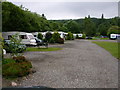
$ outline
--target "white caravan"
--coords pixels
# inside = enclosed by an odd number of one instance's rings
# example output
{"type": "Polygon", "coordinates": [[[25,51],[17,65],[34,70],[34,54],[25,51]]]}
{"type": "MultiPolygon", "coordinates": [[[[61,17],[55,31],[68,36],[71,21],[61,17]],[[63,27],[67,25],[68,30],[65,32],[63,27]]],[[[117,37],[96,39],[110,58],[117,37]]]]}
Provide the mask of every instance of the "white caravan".
{"type": "MultiPolygon", "coordinates": [[[[66,34],[68,34],[61,31],[59,31],[57,32],[61,35],[59,36],[64,39],[66,34]]],[[[43,36],[44,39],[46,34],[48,32],[50,32],[52,34],[53,34],[55,33],[51,31],[47,31],[45,32],[40,32],[43,36]]],[[[34,37],[38,37],[37,36],[39,32],[35,32],[31,34],[35,35],[34,36],[34,37]]]]}
{"type": "Polygon", "coordinates": [[[11,36],[16,34],[16,33],[20,36],[17,38],[21,38],[22,39],[21,43],[27,45],[37,45],[36,41],[32,33],[21,32],[13,31],[14,32],[10,31],[12,32],[2,32],[2,35],[5,40],[10,40],[11,36]]]}
{"type": "Polygon", "coordinates": [[[120,34],[110,34],[110,39],[120,39],[120,34]]]}

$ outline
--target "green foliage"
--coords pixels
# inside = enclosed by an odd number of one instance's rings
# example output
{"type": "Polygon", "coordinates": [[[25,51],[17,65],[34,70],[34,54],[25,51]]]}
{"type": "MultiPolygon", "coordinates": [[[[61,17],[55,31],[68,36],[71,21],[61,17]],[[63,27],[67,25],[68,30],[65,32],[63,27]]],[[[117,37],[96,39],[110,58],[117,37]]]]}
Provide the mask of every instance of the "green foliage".
{"type": "Polygon", "coordinates": [[[12,37],[10,39],[10,43],[8,47],[11,52],[11,55],[14,56],[18,56],[19,54],[18,55],[19,47],[17,47],[21,45],[21,40],[23,40],[19,38],[19,34],[18,33],[14,35],[12,35],[12,37]]]}
{"type": "Polygon", "coordinates": [[[85,17],[83,24],[84,28],[84,33],[88,36],[94,36],[96,32],[95,29],[95,24],[90,18],[89,16],[89,18],[85,17]]]}
{"type": "Polygon", "coordinates": [[[79,39],[78,33],[76,36],[76,39],[79,39]]]}
{"type": "Polygon", "coordinates": [[[15,63],[16,63],[14,59],[7,58],[3,58],[2,63],[2,64],[15,63]]]}
{"type": "Polygon", "coordinates": [[[111,26],[108,31],[107,35],[109,36],[111,34],[120,34],[120,27],[116,26],[111,26]]]}
{"type": "Polygon", "coordinates": [[[43,39],[43,35],[40,33],[38,33],[38,37],[37,35],[38,39],[42,39],[41,40],[43,39]]]}
{"type": "Polygon", "coordinates": [[[60,34],[58,32],[54,32],[53,36],[52,34],[52,38],[53,38],[55,43],[59,43],[59,41],[58,41],[60,38],[60,34]]]}
{"type": "Polygon", "coordinates": [[[46,20],[45,16],[42,15],[42,16],[35,13],[31,12],[27,9],[21,6],[19,7],[9,2],[3,2],[2,5],[2,17],[3,31],[14,31],[12,30],[17,31],[32,32],[39,31],[37,32],[41,31],[45,31],[50,30],[50,26],[48,21],[46,20]]]}
{"type": "Polygon", "coordinates": [[[78,23],[75,21],[71,20],[67,22],[65,26],[66,26],[69,32],[75,33],[79,33],[80,31],[78,23]]]}
{"type": "Polygon", "coordinates": [[[13,58],[17,63],[26,61],[25,57],[23,56],[16,56],[18,57],[13,57],[13,58]]]}
{"type": "Polygon", "coordinates": [[[45,41],[49,42],[52,37],[52,34],[49,32],[47,32],[45,36],[45,41]]]}
{"type": "Polygon", "coordinates": [[[110,26],[110,23],[109,22],[105,22],[101,24],[98,26],[98,32],[100,32],[100,35],[106,36],[107,34],[107,32],[110,26]]]}
{"type": "Polygon", "coordinates": [[[84,33],[82,36],[82,39],[85,39],[86,37],[86,35],[84,33]]]}
{"type": "Polygon", "coordinates": [[[3,48],[4,46],[2,34],[0,31],[0,58],[4,57],[3,56],[3,48]]]}
{"type": "Polygon", "coordinates": [[[55,41],[53,37],[52,37],[49,42],[50,43],[55,43],[55,41]]]}
{"type": "Polygon", "coordinates": [[[72,33],[70,32],[68,32],[66,39],[69,40],[74,40],[74,37],[72,33]]]}
{"type": "Polygon", "coordinates": [[[24,76],[29,74],[32,67],[32,66],[31,62],[27,61],[24,57],[25,60],[24,61],[20,59],[24,58],[23,57],[22,55],[22,58],[18,57],[15,58],[18,60],[10,59],[3,59],[3,60],[2,64],[3,62],[2,69],[2,73],[3,77],[8,78],[15,78],[24,76]],[[18,62],[19,61],[21,62],[18,62]]]}
{"type": "MultiPolygon", "coordinates": [[[[44,14],[40,15],[36,13],[31,12],[27,9],[21,5],[20,7],[17,6],[9,2],[3,2],[2,5],[2,27],[3,31],[15,31],[32,32],[49,31],[58,31],[58,30],[66,32],[79,33],[84,33],[88,36],[96,36],[96,33],[100,33],[100,35],[107,35],[107,33],[108,29],[112,26],[119,26],[120,28],[120,17],[116,17],[108,19],[105,19],[103,13],[100,19],[96,18],[91,18],[89,14],[89,16],[84,18],[84,19],[66,20],[47,20],[44,14]]],[[[47,38],[49,40],[47,41],[51,40],[47,38]]]]}

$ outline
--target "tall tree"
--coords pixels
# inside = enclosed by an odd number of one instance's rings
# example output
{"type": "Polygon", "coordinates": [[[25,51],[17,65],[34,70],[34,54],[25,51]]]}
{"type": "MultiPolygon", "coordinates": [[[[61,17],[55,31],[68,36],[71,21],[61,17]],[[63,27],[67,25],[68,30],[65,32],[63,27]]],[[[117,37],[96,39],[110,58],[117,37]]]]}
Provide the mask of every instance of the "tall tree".
{"type": "Polygon", "coordinates": [[[83,23],[84,33],[88,36],[94,36],[96,32],[95,29],[95,24],[91,19],[90,17],[87,18],[86,16],[83,23]]]}

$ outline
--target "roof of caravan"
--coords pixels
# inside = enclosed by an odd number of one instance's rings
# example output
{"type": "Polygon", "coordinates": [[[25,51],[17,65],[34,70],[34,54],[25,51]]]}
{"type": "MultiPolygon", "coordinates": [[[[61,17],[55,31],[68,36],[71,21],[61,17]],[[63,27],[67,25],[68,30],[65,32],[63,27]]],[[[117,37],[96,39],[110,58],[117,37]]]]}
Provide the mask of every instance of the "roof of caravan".
{"type": "Polygon", "coordinates": [[[22,32],[16,31],[11,31],[9,32],[2,32],[2,34],[11,34],[12,35],[17,33],[20,34],[24,34],[22,35],[26,34],[26,32],[22,32]]]}

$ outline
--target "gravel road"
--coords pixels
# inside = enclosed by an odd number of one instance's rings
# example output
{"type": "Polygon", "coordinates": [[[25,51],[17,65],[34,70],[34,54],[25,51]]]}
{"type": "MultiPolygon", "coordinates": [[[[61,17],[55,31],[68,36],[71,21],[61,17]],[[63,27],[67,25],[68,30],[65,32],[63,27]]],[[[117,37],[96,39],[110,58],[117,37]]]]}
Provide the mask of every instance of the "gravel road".
{"type": "Polygon", "coordinates": [[[44,52],[25,52],[24,54],[27,58],[29,60],[32,62],[33,66],[36,70],[36,73],[35,73],[31,75],[26,79],[21,81],[20,84],[20,86],[43,86],[55,88],[117,88],[118,86],[118,60],[115,58],[108,52],[95,44],[91,43],[91,41],[81,40],[76,40],[72,41],[68,41],[63,45],[56,45],[56,47],[62,47],[63,49],[58,51],[44,52]]]}

